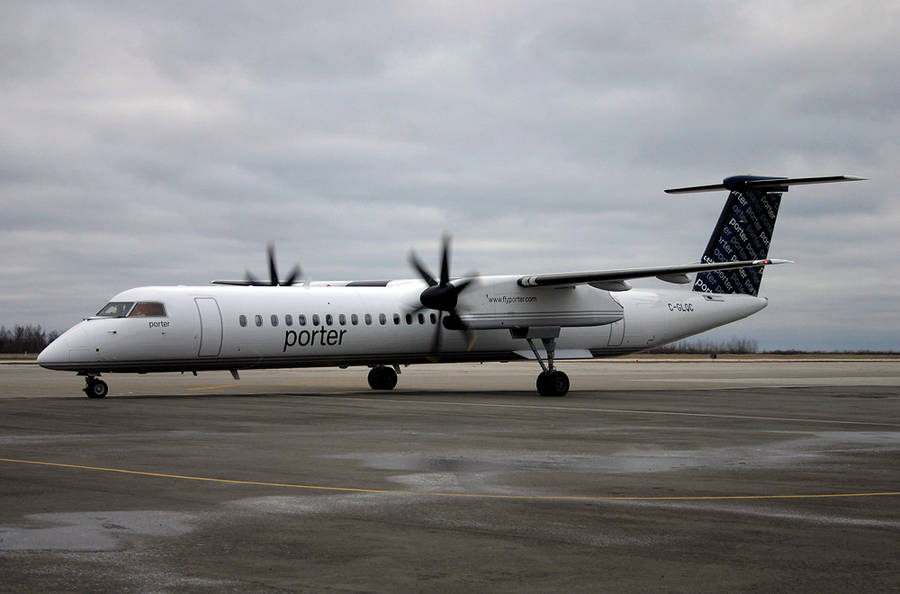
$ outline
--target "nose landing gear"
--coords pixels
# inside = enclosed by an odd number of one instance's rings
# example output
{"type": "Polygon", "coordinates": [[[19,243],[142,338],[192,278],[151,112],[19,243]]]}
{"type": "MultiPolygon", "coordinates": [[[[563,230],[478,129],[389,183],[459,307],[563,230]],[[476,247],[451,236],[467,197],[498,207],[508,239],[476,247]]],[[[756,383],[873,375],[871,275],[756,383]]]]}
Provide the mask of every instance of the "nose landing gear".
{"type": "Polygon", "coordinates": [[[536,386],[538,391],[541,396],[563,396],[569,391],[569,378],[564,372],[557,370],[548,370],[539,374],[536,381],[536,386]]]}
{"type": "Polygon", "coordinates": [[[397,372],[393,368],[379,365],[372,368],[368,375],[368,382],[371,388],[375,390],[392,390],[396,385],[398,381],[397,372]]]}
{"type": "Polygon", "coordinates": [[[107,383],[94,376],[86,376],[86,385],[83,389],[88,398],[95,399],[101,399],[107,396],[109,389],[107,383]]]}

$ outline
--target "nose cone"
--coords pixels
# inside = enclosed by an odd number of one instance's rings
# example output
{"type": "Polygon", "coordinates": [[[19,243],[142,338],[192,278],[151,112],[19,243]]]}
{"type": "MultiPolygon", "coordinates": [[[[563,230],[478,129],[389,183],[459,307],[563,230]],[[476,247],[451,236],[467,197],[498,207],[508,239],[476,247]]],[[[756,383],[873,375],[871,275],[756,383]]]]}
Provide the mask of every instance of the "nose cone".
{"type": "Polygon", "coordinates": [[[67,363],[69,358],[69,354],[67,346],[64,339],[61,337],[55,340],[51,343],[38,355],[37,360],[38,364],[47,369],[58,369],[63,365],[67,363]]]}

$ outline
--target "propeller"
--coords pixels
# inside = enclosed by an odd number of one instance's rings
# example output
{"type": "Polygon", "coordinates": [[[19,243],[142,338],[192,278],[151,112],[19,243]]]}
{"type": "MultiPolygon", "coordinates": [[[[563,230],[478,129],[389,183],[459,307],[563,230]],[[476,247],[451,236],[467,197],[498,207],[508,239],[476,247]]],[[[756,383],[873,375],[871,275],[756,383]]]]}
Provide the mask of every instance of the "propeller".
{"type": "Polygon", "coordinates": [[[254,286],[290,286],[300,277],[302,273],[299,265],[295,265],[286,280],[279,280],[276,266],[275,255],[274,242],[267,243],[267,255],[270,278],[269,282],[261,281],[256,278],[248,269],[245,273],[245,279],[248,284],[254,286]]]}
{"type": "Polygon", "coordinates": [[[460,318],[457,309],[459,295],[470,286],[478,276],[474,274],[455,282],[450,282],[449,265],[449,252],[450,236],[445,233],[442,237],[441,264],[439,280],[436,280],[427,268],[416,255],[414,251],[410,251],[409,262],[428,286],[419,296],[420,306],[414,308],[413,313],[426,309],[433,309],[438,311],[438,320],[430,351],[433,358],[440,354],[442,339],[442,331],[444,327],[455,330],[460,330],[465,333],[467,348],[471,350],[475,340],[475,335],[465,322],[460,318]],[[444,313],[448,314],[446,319],[443,319],[444,313]]]}

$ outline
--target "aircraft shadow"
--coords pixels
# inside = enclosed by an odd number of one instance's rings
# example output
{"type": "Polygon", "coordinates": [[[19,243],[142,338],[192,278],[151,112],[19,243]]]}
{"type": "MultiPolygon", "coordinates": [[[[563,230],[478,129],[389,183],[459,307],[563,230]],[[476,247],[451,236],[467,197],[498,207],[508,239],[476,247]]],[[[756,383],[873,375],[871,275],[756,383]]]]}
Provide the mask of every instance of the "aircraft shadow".
{"type": "Polygon", "coordinates": [[[507,390],[476,392],[439,390],[429,391],[398,390],[387,392],[376,392],[368,390],[362,390],[357,392],[343,392],[337,393],[304,391],[296,392],[275,391],[264,393],[214,392],[182,394],[157,394],[111,395],[108,399],[226,399],[230,398],[243,399],[286,398],[328,398],[339,399],[352,398],[357,399],[362,398],[377,401],[381,399],[410,399],[436,397],[459,399],[463,400],[477,398],[522,398],[542,402],[558,402],[575,396],[574,391],[562,398],[540,397],[536,392],[528,390],[507,390]]]}

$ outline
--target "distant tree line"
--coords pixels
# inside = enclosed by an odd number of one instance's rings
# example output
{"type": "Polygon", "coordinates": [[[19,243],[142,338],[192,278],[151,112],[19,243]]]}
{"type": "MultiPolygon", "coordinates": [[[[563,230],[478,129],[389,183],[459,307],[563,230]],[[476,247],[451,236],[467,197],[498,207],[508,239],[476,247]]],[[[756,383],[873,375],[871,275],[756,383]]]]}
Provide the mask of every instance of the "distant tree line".
{"type": "Polygon", "coordinates": [[[665,354],[751,354],[759,352],[757,340],[746,338],[733,338],[727,341],[702,340],[680,341],[649,350],[648,353],[665,354]]]}
{"type": "Polygon", "coordinates": [[[56,330],[46,331],[39,325],[34,326],[30,325],[23,326],[17,325],[10,329],[0,325],[0,353],[15,354],[38,353],[61,334],[56,330]]]}

